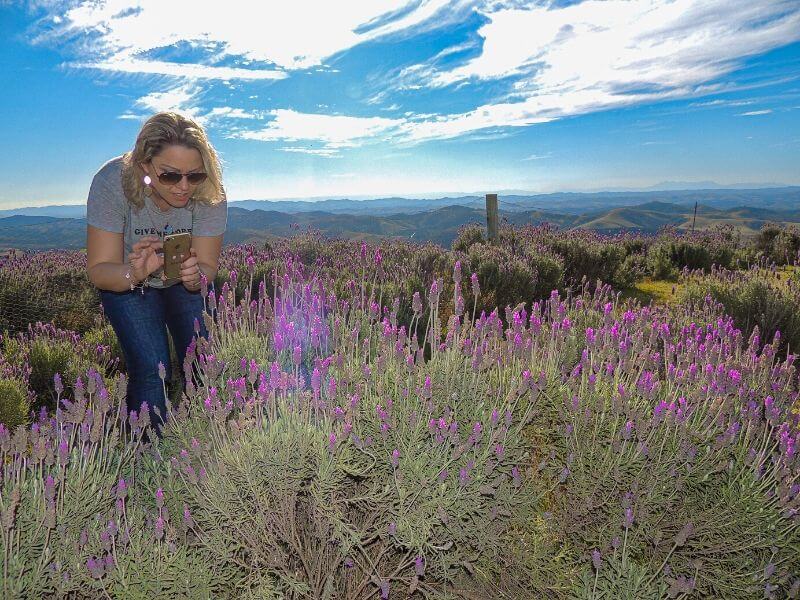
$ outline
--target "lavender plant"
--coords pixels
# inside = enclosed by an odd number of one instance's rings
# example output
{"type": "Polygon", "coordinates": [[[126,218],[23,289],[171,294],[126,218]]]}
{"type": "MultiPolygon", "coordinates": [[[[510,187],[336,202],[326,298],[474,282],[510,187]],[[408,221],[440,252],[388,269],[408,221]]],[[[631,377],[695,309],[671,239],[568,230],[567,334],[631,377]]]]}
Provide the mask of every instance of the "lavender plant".
{"type": "MultiPolygon", "coordinates": [[[[454,316],[447,339],[439,339],[434,321],[438,294],[434,285],[428,298],[434,310],[429,333],[434,358],[422,364],[419,340],[407,338],[405,327],[396,325],[396,314],[354,309],[350,303],[327,294],[319,281],[304,284],[286,279],[272,305],[267,297],[246,306],[235,322],[252,322],[266,332],[263,345],[274,353],[270,368],[261,370],[255,361],[243,361],[239,378],[228,377],[215,355],[197,348],[204,381],[165,431],[164,449],[183,447],[169,462],[173,473],[171,495],[184,500],[191,511],[200,543],[221,562],[244,566],[247,573],[271,573],[274,587],[287,596],[359,598],[374,594],[384,598],[437,591],[486,564],[497,563],[500,537],[534,498],[522,484],[521,471],[528,449],[521,431],[530,411],[530,388],[523,377],[506,370],[479,369],[460,351],[465,340],[454,316]],[[312,352],[315,367],[307,383],[298,369],[304,352],[312,352]],[[311,326],[295,325],[300,314],[311,326]],[[188,431],[200,437],[186,440],[188,431]]],[[[211,349],[218,351],[223,327],[232,327],[231,299],[209,295],[215,319],[210,319],[211,349]]],[[[498,321],[487,320],[487,332],[474,343],[494,344],[498,321]]],[[[243,584],[247,590],[254,584],[251,575],[243,584]]]]}

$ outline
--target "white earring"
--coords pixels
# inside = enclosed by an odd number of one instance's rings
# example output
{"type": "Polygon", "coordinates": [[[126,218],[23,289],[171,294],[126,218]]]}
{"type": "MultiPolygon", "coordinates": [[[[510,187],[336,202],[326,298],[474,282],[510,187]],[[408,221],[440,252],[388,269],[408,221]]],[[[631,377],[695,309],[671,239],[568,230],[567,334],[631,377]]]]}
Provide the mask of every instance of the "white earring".
{"type": "Polygon", "coordinates": [[[144,184],[149,186],[152,182],[152,180],[149,175],[145,175],[143,179],[144,184]]]}

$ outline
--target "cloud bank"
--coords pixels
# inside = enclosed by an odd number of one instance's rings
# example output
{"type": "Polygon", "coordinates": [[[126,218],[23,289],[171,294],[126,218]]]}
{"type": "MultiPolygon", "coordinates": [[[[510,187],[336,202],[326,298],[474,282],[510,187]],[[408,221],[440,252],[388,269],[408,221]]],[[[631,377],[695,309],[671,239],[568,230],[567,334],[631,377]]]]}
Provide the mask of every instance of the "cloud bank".
{"type": "MultiPolygon", "coordinates": [[[[351,2],[298,1],[265,5],[239,0],[214,1],[200,8],[195,0],[141,0],[134,5],[118,0],[100,0],[63,6],[49,1],[33,35],[34,43],[62,48],[67,67],[122,76],[148,76],[152,90],[137,100],[121,118],[137,118],[137,111],[180,110],[233,137],[275,144],[281,150],[330,158],[350,148],[377,143],[410,145],[489,132],[506,131],[593,112],[679,98],[701,97],[728,89],[736,83],[728,80],[746,59],[800,40],[800,4],[795,0],[588,0],[562,7],[553,2],[413,0],[355,0],[351,2]],[[377,91],[358,103],[333,108],[330,74],[339,72],[330,64],[368,46],[392,51],[393,64],[377,91]],[[307,86],[307,79],[326,75],[325,84],[315,88],[315,112],[276,98],[262,100],[263,85],[307,86]],[[446,99],[451,94],[467,95],[474,89],[474,104],[455,110],[419,110],[426,98],[446,99]],[[213,100],[210,91],[233,82],[244,92],[223,103],[213,100]],[[420,58],[418,40],[436,38],[427,57],[420,58]]],[[[341,60],[354,71],[340,75],[376,84],[369,71],[358,72],[358,62],[341,60]]],[[[736,106],[721,100],[709,100],[700,106],[736,106]]],[[[742,116],[769,114],[769,110],[756,107],[742,116]]]]}

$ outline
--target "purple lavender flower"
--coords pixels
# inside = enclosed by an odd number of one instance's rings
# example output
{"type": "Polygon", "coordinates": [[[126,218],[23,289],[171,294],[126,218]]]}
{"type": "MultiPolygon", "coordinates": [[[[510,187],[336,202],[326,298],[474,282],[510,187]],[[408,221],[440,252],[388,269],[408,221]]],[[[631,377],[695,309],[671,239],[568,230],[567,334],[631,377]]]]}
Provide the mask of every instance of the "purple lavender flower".
{"type": "Polygon", "coordinates": [[[52,475],[48,475],[45,480],[45,486],[44,495],[46,500],[51,501],[55,498],[55,481],[52,475]]]}
{"type": "Polygon", "coordinates": [[[627,507],[624,512],[623,527],[627,529],[631,528],[634,522],[634,513],[632,507],[627,507]]]}
{"type": "Polygon", "coordinates": [[[414,292],[412,299],[412,309],[415,314],[422,312],[422,303],[419,292],[414,292]]]}
{"type": "Polygon", "coordinates": [[[765,568],[763,575],[764,579],[768,579],[772,577],[776,570],[776,565],[773,563],[768,563],[765,568]]]}
{"type": "Polygon", "coordinates": [[[471,479],[468,470],[463,466],[459,471],[459,483],[463,486],[467,485],[471,479]]]}
{"type": "Polygon", "coordinates": [[[600,570],[602,563],[601,555],[598,549],[592,550],[591,556],[592,564],[595,570],[598,571],[600,570]]]}
{"type": "Polygon", "coordinates": [[[418,555],[415,560],[415,572],[418,577],[423,577],[425,570],[425,563],[424,558],[420,555],[418,555]]]}
{"type": "Polygon", "coordinates": [[[116,488],[116,497],[119,499],[123,499],[127,496],[127,492],[128,488],[127,484],[123,478],[120,479],[116,488]]]}
{"type": "Polygon", "coordinates": [[[184,503],[183,510],[183,522],[184,526],[188,529],[194,527],[194,522],[190,511],[188,505],[184,503]]]}
{"type": "Polygon", "coordinates": [[[163,538],[164,534],[165,522],[163,518],[159,516],[156,521],[155,526],[155,538],[160,541],[163,538]]]}
{"type": "Polygon", "coordinates": [[[100,560],[96,560],[95,557],[90,557],[86,562],[86,566],[91,576],[96,579],[102,578],[105,573],[104,561],[100,560]]]}
{"type": "Polygon", "coordinates": [[[518,486],[522,484],[520,472],[517,466],[512,467],[512,477],[514,484],[514,485],[518,486]]]}

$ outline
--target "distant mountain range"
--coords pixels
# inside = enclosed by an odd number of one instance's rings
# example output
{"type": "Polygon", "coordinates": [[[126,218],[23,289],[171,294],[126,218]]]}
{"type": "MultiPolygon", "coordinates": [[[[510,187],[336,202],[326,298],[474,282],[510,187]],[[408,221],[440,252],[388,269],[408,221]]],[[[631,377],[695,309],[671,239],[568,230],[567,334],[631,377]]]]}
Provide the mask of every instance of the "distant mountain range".
{"type": "MultiPolygon", "coordinates": [[[[698,229],[728,223],[747,236],[756,233],[765,222],[800,223],[800,186],[774,188],[687,190],[640,192],[561,193],[538,195],[500,195],[501,219],[516,225],[550,223],[563,228],[584,228],[607,232],[631,229],[654,233],[667,224],[686,229],[691,227],[695,202],[698,206],[696,225],[698,229]]],[[[330,237],[373,239],[395,237],[433,242],[448,246],[456,236],[459,227],[469,223],[485,224],[485,199],[479,195],[448,198],[424,199],[387,198],[370,200],[329,199],[315,202],[246,200],[229,202],[226,243],[255,243],[296,234],[298,230],[315,229],[330,237]]],[[[65,248],[84,248],[86,235],[85,206],[62,206],[0,211],[0,250],[11,248],[34,249],[65,248]]]]}
{"type": "MultiPolygon", "coordinates": [[[[673,189],[626,191],[564,192],[544,194],[506,193],[499,196],[501,210],[516,212],[538,209],[571,214],[578,214],[624,206],[633,206],[650,202],[663,202],[693,206],[695,202],[715,208],[732,208],[742,206],[782,210],[800,207],[800,186],[745,188],[741,185],[722,187],[712,182],[689,183],[685,182],[664,182],[659,186],[682,185],[708,185],[713,187],[706,189],[673,189]]],[[[229,206],[251,210],[259,209],[289,213],[318,212],[377,215],[412,214],[449,206],[485,207],[485,198],[481,195],[463,195],[428,199],[413,199],[398,197],[371,199],[264,200],[250,200],[230,201],[229,206]]],[[[0,218],[16,215],[80,218],[85,217],[86,205],[82,204],[21,208],[0,210],[0,218]]]]}

